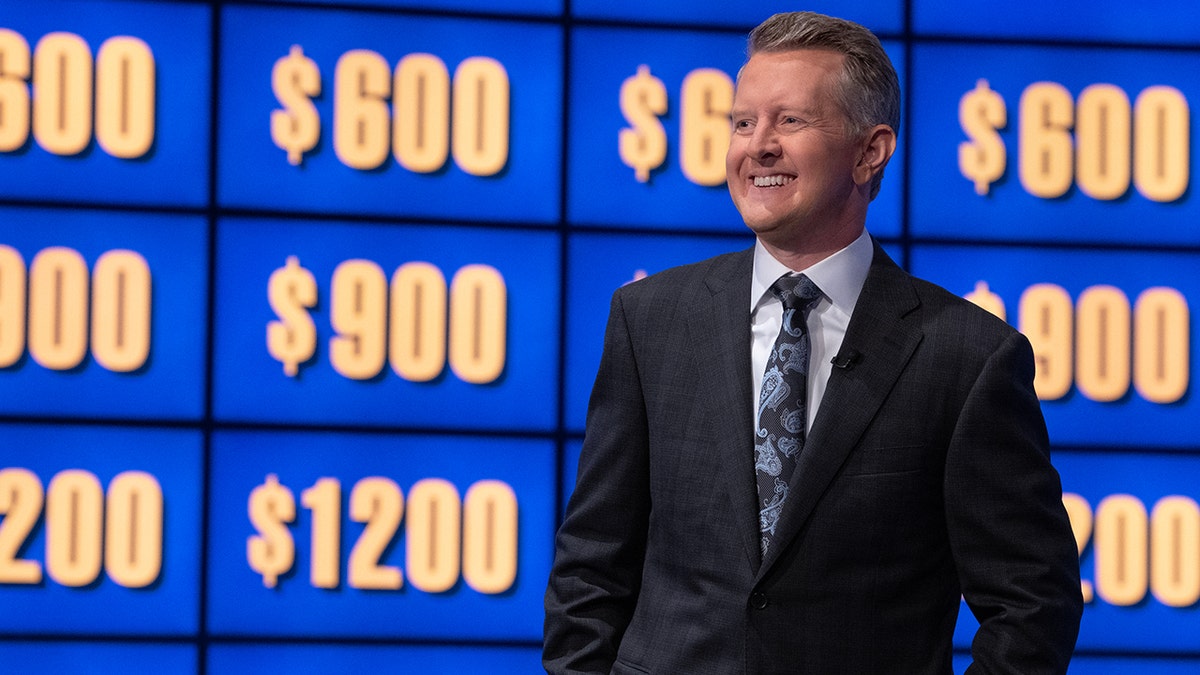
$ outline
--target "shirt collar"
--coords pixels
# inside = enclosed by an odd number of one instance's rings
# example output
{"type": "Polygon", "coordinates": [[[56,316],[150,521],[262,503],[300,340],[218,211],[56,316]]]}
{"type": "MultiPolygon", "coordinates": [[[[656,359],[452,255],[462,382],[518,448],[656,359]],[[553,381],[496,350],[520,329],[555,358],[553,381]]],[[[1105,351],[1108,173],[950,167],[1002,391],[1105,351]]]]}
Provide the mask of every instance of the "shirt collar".
{"type": "Polygon", "coordinates": [[[852,313],[872,262],[874,250],[870,235],[864,229],[863,233],[848,246],[804,270],[791,270],[776,259],[756,240],[754,255],[750,304],[751,314],[755,313],[762,302],[771,297],[768,291],[772,284],[780,277],[786,274],[803,273],[818,286],[834,307],[848,316],[852,313]]]}

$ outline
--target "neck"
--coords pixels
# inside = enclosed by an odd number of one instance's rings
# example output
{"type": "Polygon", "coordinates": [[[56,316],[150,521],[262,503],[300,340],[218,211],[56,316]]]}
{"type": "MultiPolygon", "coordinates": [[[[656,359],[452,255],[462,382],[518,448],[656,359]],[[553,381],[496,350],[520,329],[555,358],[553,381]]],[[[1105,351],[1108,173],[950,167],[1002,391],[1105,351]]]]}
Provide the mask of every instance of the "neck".
{"type": "Polygon", "coordinates": [[[847,229],[835,236],[814,238],[803,242],[794,241],[779,243],[760,237],[763,248],[773,257],[791,270],[799,272],[807,269],[838,252],[851,244],[863,233],[864,228],[861,224],[856,228],[847,229]]]}

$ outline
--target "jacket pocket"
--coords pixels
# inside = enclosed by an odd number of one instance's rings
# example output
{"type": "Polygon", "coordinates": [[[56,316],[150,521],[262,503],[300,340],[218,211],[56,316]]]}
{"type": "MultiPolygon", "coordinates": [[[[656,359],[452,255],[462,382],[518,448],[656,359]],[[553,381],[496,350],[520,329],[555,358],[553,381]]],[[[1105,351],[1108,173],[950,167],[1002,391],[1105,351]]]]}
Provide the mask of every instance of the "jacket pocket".
{"type": "Polygon", "coordinates": [[[898,474],[922,471],[929,462],[928,446],[918,445],[905,446],[875,447],[862,447],[855,449],[847,460],[843,475],[848,476],[860,476],[898,474]]]}
{"type": "Polygon", "coordinates": [[[611,675],[649,675],[650,671],[636,665],[627,663],[618,658],[615,662],[611,671],[611,675]]]}

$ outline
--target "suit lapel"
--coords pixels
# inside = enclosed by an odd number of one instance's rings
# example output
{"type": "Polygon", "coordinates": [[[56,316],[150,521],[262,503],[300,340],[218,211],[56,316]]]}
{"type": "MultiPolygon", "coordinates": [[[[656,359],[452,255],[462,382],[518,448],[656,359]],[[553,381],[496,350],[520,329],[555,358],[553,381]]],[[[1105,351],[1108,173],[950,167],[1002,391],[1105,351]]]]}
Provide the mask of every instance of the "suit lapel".
{"type": "Polygon", "coordinates": [[[704,389],[701,395],[713,417],[714,447],[720,458],[727,480],[723,481],[736,529],[740,532],[752,570],[759,564],[758,526],[756,505],[757,493],[754,477],[752,396],[751,391],[749,302],[753,255],[751,249],[718,258],[705,276],[704,287],[696,290],[696,310],[689,313],[690,332],[695,337],[696,359],[706,374],[699,380],[704,389]]]}
{"type": "Polygon", "coordinates": [[[861,355],[849,369],[834,368],[793,477],[787,501],[775,537],[783,545],[771,547],[759,573],[760,577],[806,522],[826,489],[880,408],[923,336],[915,313],[920,304],[909,277],[876,243],[874,258],[843,341],[843,353],[853,348],[861,355]]]}

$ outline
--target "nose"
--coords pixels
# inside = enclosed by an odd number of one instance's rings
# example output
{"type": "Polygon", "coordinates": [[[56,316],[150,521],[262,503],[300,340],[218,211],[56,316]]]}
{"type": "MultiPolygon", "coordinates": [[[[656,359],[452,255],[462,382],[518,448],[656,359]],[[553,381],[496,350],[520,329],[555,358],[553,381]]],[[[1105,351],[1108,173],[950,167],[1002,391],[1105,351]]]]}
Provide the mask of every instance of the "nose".
{"type": "Polygon", "coordinates": [[[748,153],[753,157],[759,159],[778,156],[780,152],[779,135],[773,125],[767,124],[760,124],[755,127],[747,148],[748,153]]]}

